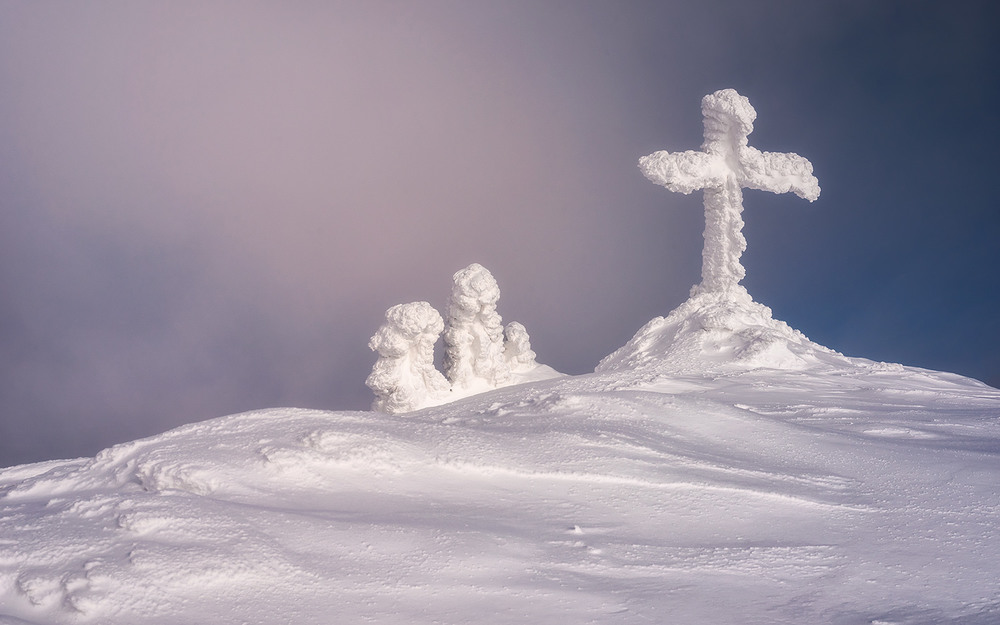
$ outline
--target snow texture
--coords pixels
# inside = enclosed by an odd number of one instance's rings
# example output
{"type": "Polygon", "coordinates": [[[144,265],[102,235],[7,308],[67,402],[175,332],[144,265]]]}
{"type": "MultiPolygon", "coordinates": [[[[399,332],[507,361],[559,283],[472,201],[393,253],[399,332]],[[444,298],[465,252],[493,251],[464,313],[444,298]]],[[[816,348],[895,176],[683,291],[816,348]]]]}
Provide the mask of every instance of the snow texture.
{"type": "Polygon", "coordinates": [[[752,131],[756,113],[749,100],[732,89],[725,89],[705,96],[701,102],[704,121],[704,140],[701,150],[675,153],[660,151],[641,158],[639,168],[649,180],[672,191],[687,194],[699,189],[703,190],[706,219],[700,292],[727,291],[735,288],[746,274],[739,260],[747,245],[742,232],[742,188],[748,188],[779,193],[791,192],[812,202],[819,197],[820,189],[809,161],[797,154],[764,152],[748,146],[748,136],[752,131]]]}
{"type": "Polygon", "coordinates": [[[366,385],[376,394],[372,410],[394,414],[414,410],[447,398],[450,392],[450,386],[446,378],[434,366],[434,346],[444,328],[443,318],[428,302],[421,301],[393,306],[386,313],[385,322],[370,340],[369,347],[378,353],[379,357],[366,381],[366,385]]]}
{"type": "Polygon", "coordinates": [[[447,311],[447,328],[444,335],[445,353],[444,362],[445,374],[456,389],[480,389],[495,388],[509,382],[511,378],[510,366],[504,356],[504,343],[502,319],[497,310],[500,294],[499,286],[490,272],[481,265],[474,263],[454,274],[454,283],[447,311]]]}

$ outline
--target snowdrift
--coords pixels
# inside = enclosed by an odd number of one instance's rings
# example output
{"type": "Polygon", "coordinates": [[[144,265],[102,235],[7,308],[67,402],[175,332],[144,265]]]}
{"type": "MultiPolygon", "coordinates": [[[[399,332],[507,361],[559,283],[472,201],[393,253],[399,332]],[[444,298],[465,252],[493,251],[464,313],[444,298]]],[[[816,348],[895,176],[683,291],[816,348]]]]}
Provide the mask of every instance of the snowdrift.
{"type": "Polygon", "coordinates": [[[277,409],[218,418],[108,449],[96,457],[0,469],[0,623],[7,624],[126,624],[533,623],[864,623],[994,623],[1000,621],[1000,461],[1000,391],[955,375],[844,357],[807,340],[750,299],[713,299],[706,295],[651,323],[592,373],[508,387],[405,415],[277,409]]]}

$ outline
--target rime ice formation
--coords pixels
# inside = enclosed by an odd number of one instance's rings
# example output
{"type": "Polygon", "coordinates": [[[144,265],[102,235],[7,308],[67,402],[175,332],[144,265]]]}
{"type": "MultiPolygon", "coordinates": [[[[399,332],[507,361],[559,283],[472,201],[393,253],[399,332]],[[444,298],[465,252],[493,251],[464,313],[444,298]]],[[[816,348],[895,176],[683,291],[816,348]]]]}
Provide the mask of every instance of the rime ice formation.
{"type": "Polygon", "coordinates": [[[537,367],[536,354],[531,348],[529,335],[525,327],[520,322],[509,322],[504,330],[504,354],[506,362],[512,371],[521,371],[537,367]]]}
{"type": "Polygon", "coordinates": [[[687,151],[676,153],[660,151],[641,158],[639,162],[640,169],[649,180],[672,191],[687,194],[699,189],[703,189],[706,220],[701,284],[695,288],[697,292],[727,291],[735,289],[746,273],[739,259],[747,247],[742,231],[742,187],[779,193],[793,192],[800,197],[812,201],[818,198],[820,190],[810,162],[797,154],[762,152],[748,145],[748,136],[753,129],[756,112],[747,99],[732,89],[724,89],[703,97],[704,139],[701,151],[687,151]]]}
{"type": "Polygon", "coordinates": [[[380,355],[366,383],[376,394],[373,410],[390,414],[399,414],[446,403],[495,388],[559,377],[563,375],[550,367],[536,363],[525,326],[513,321],[504,330],[497,307],[501,291],[491,273],[479,264],[473,264],[456,273],[448,311],[447,327],[439,313],[426,301],[394,306],[386,312],[386,321],[369,342],[369,347],[380,355]],[[445,347],[444,362],[447,378],[434,367],[434,346],[443,330],[445,347]]]}
{"type": "Polygon", "coordinates": [[[452,293],[447,310],[448,324],[444,334],[445,354],[444,362],[445,372],[454,388],[467,389],[478,387],[493,388],[510,382],[511,370],[505,358],[502,320],[496,309],[500,295],[500,290],[492,274],[481,265],[475,263],[455,273],[452,293]]]}
{"type": "Polygon", "coordinates": [[[366,381],[366,385],[374,391],[376,397],[372,405],[373,410],[394,414],[411,411],[446,398],[451,390],[448,381],[434,366],[434,346],[444,328],[443,318],[429,303],[421,301],[393,306],[386,313],[386,320],[369,342],[369,347],[378,353],[379,357],[366,381]]]}

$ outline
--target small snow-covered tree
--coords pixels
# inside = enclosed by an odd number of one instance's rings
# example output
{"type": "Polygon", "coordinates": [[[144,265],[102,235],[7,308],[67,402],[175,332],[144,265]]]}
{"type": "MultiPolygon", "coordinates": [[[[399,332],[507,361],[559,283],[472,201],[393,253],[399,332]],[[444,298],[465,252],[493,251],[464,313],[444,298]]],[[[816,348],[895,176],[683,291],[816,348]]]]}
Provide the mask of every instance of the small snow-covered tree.
{"type": "Polygon", "coordinates": [[[529,335],[524,325],[518,322],[509,322],[505,328],[504,333],[505,338],[504,349],[504,355],[509,367],[512,372],[528,371],[537,367],[536,354],[531,348],[529,335]]]}
{"type": "Polygon", "coordinates": [[[444,334],[445,353],[444,358],[445,373],[454,387],[462,389],[480,386],[494,388],[508,382],[511,377],[510,368],[504,356],[504,344],[502,320],[496,309],[500,294],[498,285],[491,273],[481,265],[474,263],[454,274],[454,284],[447,312],[447,328],[444,334]]]}
{"type": "Polygon", "coordinates": [[[369,348],[378,353],[379,357],[366,381],[366,385],[376,394],[372,409],[390,414],[397,414],[412,411],[446,398],[451,389],[448,380],[434,367],[434,346],[444,327],[442,316],[429,303],[421,301],[393,306],[385,313],[386,320],[369,342],[369,348]]]}

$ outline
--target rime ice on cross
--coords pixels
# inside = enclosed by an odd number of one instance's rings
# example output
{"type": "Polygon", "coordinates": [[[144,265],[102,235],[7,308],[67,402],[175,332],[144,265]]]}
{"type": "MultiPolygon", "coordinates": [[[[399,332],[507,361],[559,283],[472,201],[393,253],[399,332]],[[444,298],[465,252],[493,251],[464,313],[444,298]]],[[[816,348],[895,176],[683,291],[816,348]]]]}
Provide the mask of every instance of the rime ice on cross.
{"type": "Polygon", "coordinates": [[[735,288],[746,274],[740,258],[747,245],[742,232],[742,187],[779,193],[791,192],[811,202],[818,198],[820,191],[817,178],[812,175],[812,164],[798,154],[762,152],[748,145],[748,136],[753,129],[756,112],[747,99],[732,89],[725,89],[706,96],[701,100],[704,120],[704,140],[701,151],[687,151],[676,153],[660,151],[641,158],[638,165],[647,179],[672,191],[687,194],[703,188],[706,223],[704,234],[702,281],[696,292],[725,292],[735,288]]]}

